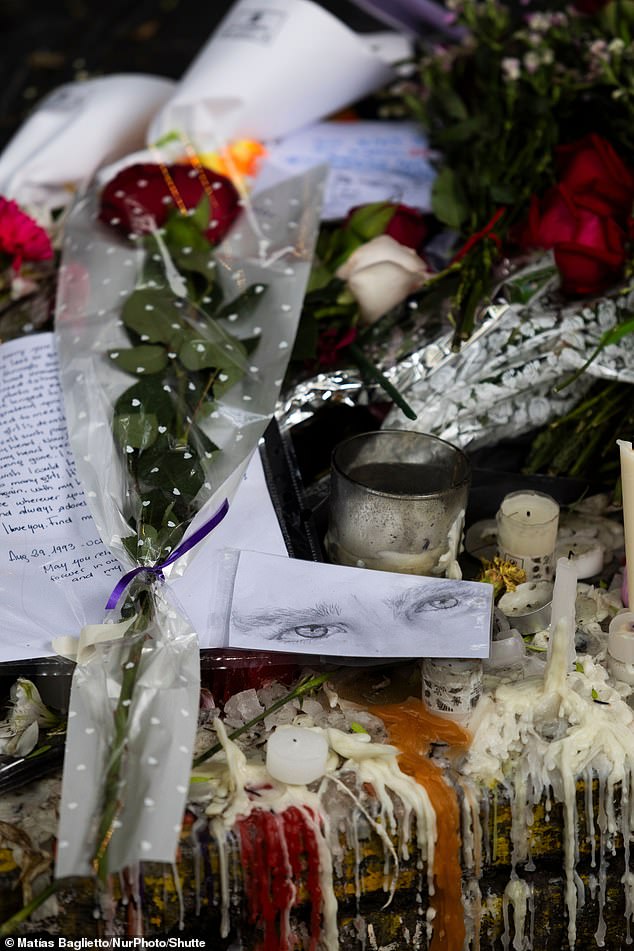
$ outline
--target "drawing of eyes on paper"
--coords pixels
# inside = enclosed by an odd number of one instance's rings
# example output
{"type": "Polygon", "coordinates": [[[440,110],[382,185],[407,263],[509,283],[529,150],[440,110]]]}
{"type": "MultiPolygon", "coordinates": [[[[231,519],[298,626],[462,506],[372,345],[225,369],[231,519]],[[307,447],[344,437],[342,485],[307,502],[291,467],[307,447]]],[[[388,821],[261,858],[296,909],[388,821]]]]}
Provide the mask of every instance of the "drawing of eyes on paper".
{"type": "Polygon", "coordinates": [[[455,582],[431,578],[414,579],[410,576],[275,558],[242,552],[236,577],[230,620],[229,645],[254,649],[295,651],[317,655],[375,657],[456,656],[487,656],[491,621],[492,602],[490,586],[471,582],[455,582]]]}

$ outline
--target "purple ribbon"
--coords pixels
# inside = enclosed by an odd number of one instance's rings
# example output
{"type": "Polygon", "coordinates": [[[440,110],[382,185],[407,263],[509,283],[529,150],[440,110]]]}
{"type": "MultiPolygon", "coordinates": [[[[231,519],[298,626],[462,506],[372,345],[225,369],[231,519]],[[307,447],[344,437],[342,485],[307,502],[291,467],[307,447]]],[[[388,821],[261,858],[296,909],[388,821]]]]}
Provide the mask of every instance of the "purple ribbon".
{"type": "Polygon", "coordinates": [[[163,570],[186,553],[217,527],[226,515],[229,509],[229,501],[225,499],[213,516],[186,540],[179,545],[173,550],[165,561],[149,566],[137,566],[121,577],[111,594],[106,605],[107,610],[115,608],[126,588],[137,575],[142,572],[147,572],[163,580],[163,570]]]}

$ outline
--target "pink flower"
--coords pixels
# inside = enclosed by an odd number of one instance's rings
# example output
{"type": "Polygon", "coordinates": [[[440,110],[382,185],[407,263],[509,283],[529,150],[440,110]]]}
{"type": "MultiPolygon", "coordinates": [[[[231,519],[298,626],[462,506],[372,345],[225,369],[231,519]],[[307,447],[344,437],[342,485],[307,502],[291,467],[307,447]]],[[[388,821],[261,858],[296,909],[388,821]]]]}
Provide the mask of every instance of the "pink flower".
{"type": "Polygon", "coordinates": [[[16,202],[8,200],[0,196],[0,256],[10,256],[12,269],[18,273],[24,260],[31,261],[39,261],[48,260],[53,257],[53,249],[47,233],[30,217],[21,210],[16,202]]]}

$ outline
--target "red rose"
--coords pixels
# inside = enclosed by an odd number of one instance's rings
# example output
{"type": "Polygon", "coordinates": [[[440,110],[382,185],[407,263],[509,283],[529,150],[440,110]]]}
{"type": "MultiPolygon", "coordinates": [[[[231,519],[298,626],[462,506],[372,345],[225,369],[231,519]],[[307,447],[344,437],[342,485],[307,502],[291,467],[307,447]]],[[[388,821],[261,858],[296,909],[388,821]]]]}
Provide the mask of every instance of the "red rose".
{"type": "Polygon", "coordinates": [[[206,168],[200,169],[187,165],[178,164],[165,167],[155,164],[134,164],[124,168],[104,188],[101,199],[100,220],[127,235],[144,233],[163,225],[170,210],[175,207],[188,210],[195,208],[206,193],[210,199],[210,225],[204,234],[210,242],[217,243],[221,240],[239,212],[239,194],[229,179],[206,168]]]}
{"type": "Polygon", "coordinates": [[[565,293],[573,295],[593,295],[603,291],[618,279],[625,261],[625,234],[613,218],[602,216],[576,204],[563,186],[557,186],[548,193],[541,204],[534,198],[531,205],[528,227],[523,237],[523,243],[528,246],[553,249],[556,263],[561,275],[562,289],[565,293]]]}
{"type": "Polygon", "coordinates": [[[396,209],[386,228],[384,233],[400,243],[417,251],[423,244],[428,234],[428,230],[426,222],[420,211],[405,205],[399,204],[396,209]]]}
{"type": "Polygon", "coordinates": [[[634,199],[634,176],[615,151],[609,142],[594,133],[578,141],[559,148],[557,154],[560,171],[560,182],[572,198],[575,204],[599,215],[611,215],[623,223],[630,216],[634,199]]]}

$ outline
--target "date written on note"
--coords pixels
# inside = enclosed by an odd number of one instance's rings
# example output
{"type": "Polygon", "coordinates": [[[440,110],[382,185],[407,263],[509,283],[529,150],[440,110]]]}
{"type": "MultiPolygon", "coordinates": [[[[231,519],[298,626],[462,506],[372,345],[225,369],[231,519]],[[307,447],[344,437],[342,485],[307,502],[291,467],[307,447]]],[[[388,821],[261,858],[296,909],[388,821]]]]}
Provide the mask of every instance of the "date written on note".
{"type": "Polygon", "coordinates": [[[52,581],[78,581],[93,578],[96,573],[109,577],[121,574],[121,567],[119,562],[107,549],[100,538],[86,540],[78,544],[68,542],[50,545],[46,547],[33,548],[15,551],[9,547],[8,558],[10,563],[21,562],[25,564],[38,564],[44,575],[52,581]]]}

